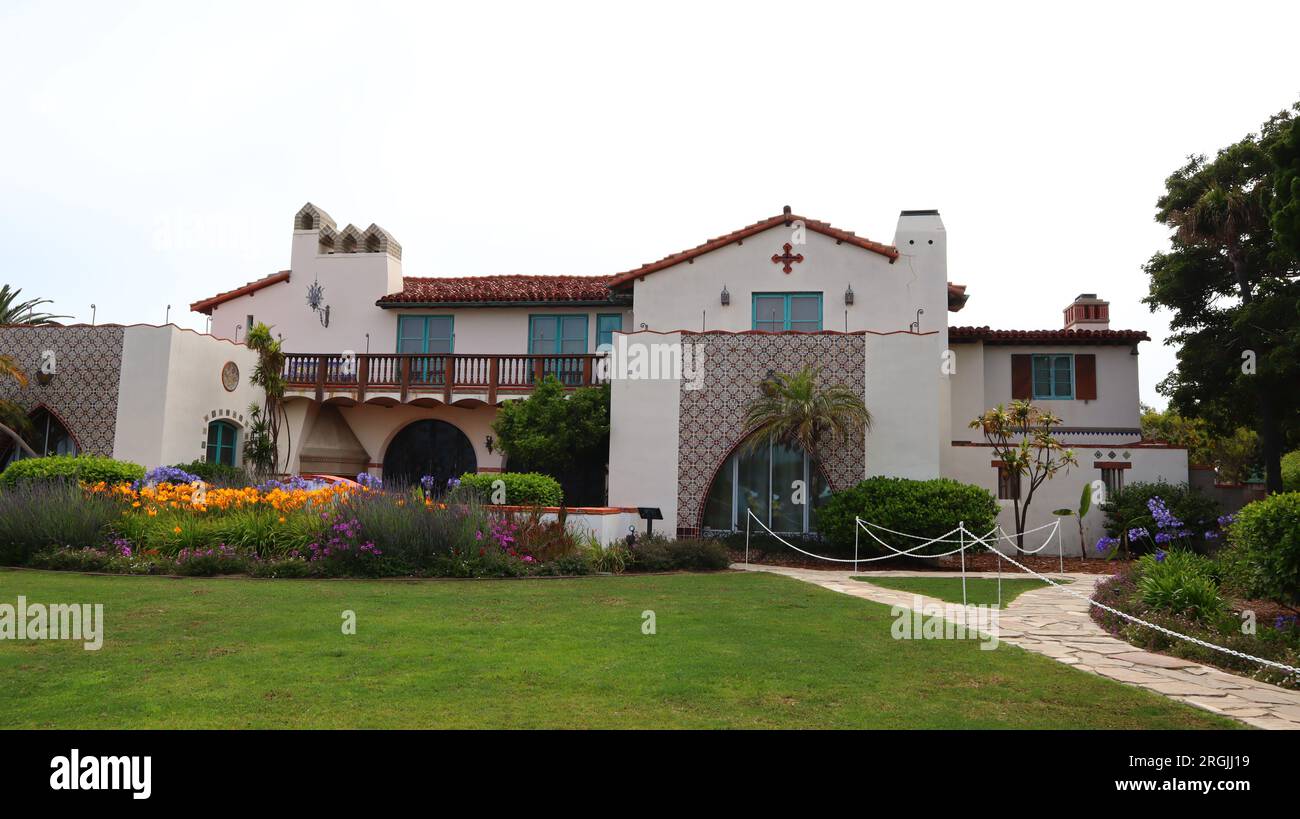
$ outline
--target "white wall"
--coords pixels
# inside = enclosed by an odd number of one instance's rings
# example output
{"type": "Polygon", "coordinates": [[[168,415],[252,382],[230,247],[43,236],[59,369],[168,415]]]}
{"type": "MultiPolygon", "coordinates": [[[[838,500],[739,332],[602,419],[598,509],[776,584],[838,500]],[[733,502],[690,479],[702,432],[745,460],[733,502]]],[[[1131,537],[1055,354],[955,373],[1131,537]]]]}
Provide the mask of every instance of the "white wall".
{"type": "MultiPolygon", "coordinates": [[[[1063,508],[1077,509],[1083,487],[1102,478],[1092,451],[1100,447],[1072,446],[1079,464],[1040,485],[1031,503],[1026,529],[1052,523],[1056,518],[1052,510],[1063,508]]],[[[1132,467],[1123,471],[1125,484],[1163,480],[1176,484],[1188,481],[1187,454],[1185,449],[1128,447],[1132,467]]],[[[951,446],[945,476],[980,486],[997,495],[997,470],[991,463],[995,459],[992,448],[985,446],[951,446]]],[[[1096,556],[1093,545],[1104,533],[1104,514],[1095,505],[1085,518],[1084,544],[1090,559],[1096,556]]],[[[1078,557],[1081,551],[1077,521],[1073,518],[1062,518],[1060,533],[1066,557],[1078,557]]],[[[1014,537],[1015,525],[1012,500],[999,500],[1002,510],[997,521],[1014,537]]],[[[1047,533],[1026,535],[1026,549],[1037,549],[1047,533]]],[[[1042,553],[1055,556],[1058,549],[1053,541],[1042,553]]],[[[1015,547],[1008,545],[1001,550],[1011,555],[1015,547]]],[[[1111,445],[1098,445],[1106,451],[1111,445]]],[[[1122,455],[1113,460],[1125,460],[1122,455]]]]}
{"type": "MultiPolygon", "coordinates": [[[[663,533],[672,537],[676,532],[679,442],[678,427],[680,415],[680,379],[619,379],[613,380],[611,388],[611,426],[609,492],[609,505],[619,507],[660,507],[664,519],[657,524],[663,533]]],[[[649,336],[654,343],[681,344],[680,333],[649,336]]],[[[629,344],[636,342],[641,334],[629,334],[629,344]]],[[[637,520],[638,531],[644,531],[644,522],[637,520]]]]}
{"type": "Polygon", "coordinates": [[[227,410],[245,417],[225,418],[241,428],[237,448],[241,449],[249,404],[262,401],[263,394],[249,382],[257,356],[244,346],[172,326],[156,327],[137,325],[125,329],[114,457],[141,463],[148,468],[205,458],[206,428],[214,413],[227,410]],[[224,364],[233,360],[240,372],[238,387],[232,392],[225,390],[221,376],[224,364]]]}
{"type": "Polygon", "coordinates": [[[770,259],[792,237],[788,228],[777,227],[698,257],[643,277],[634,283],[634,330],[644,323],[653,331],[709,330],[744,331],[752,329],[752,294],[756,292],[823,292],[823,328],[827,330],[904,330],[915,318],[916,309],[923,306],[922,329],[936,329],[946,325],[946,283],[925,255],[938,255],[930,245],[891,264],[885,256],[808,231],[806,244],[791,251],[805,255],[805,262],[793,264],[789,275],[770,259]],[[851,283],[856,301],[851,307],[844,304],[844,294],[851,283]],[[723,307],[719,300],[724,284],[730,293],[730,306],[723,307]]]}
{"type": "MultiPolygon", "coordinates": [[[[985,409],[1012,402],[1011,381],[1011,355],[1016,354],[1092,354],[1096,356],[1097,400],[1034,400],[1034,404],[1061,417],[1065,427],[1140,428],[1140,406],[1138,379],[1138,357],[1128,345],[986,345],[982,351],[984,408],[965,418],[967,422],[985,409]]],[[[966,415],[953,412],[953,440],[978,440],[978,431],[967,429],[961,421],[966,415]]],[[[969,349],[979,345],[962,343],[955,345],[960,367],[969,349]]],[[[970,408],[963,404],[964,411],[968,412],[970,408]]]]}

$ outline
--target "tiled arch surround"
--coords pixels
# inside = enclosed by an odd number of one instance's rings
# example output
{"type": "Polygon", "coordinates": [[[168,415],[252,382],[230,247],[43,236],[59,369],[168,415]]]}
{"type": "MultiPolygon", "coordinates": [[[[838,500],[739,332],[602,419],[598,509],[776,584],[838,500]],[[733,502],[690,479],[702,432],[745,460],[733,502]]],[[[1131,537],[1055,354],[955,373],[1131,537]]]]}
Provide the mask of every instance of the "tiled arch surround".
{"type": "MultiPolygon", "coordinates": [[[[865,334],[817,333],[765,334],[755,333],[683,333],[682,340],[703,351],[702,376],[699,389],[688,389],[685,379],[680,392],[677,530],[681,537],[699,534],[704,498],[717,470],[749,431],[742,428],[746,405],[757,393],[757,386],[769,371],[795,372],[807,365],[822,367],[821,382],[865,389],[866,343],[865,334]]],[[[833,490],[843,489],[863,479],[865,472],[865,440],[860,436],[849,443],[828,447],[821,455],[822,467],[833,490]]]]}
{"type": "Polygon", "coordinates": [[[0,326],[0,352],[11,356],[29,378],[28,386],[21,387],[11,379],[0,380],[0,399],[13,400],[29,412],[42,404],[59,417],[74,437],[82,453],[112,456],[114,447],[125,328],[118,325],[83,326],[0,326]],[[57,373],[50,383],[41,385],[37,376],[45,350],[54,351],[57,373]]]}

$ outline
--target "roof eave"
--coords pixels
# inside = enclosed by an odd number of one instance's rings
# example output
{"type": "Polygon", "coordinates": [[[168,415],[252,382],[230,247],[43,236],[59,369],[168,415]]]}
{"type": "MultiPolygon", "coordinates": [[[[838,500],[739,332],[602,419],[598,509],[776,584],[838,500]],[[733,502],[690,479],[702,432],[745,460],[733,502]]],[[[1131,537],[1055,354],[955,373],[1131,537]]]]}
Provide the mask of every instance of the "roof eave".
{"type": "Polygon", "coordinates": [[[627,300],[609,300],[519,301],[513,300],[505,301],[385,301],[381,299],[375,303],[382,309],[435,308],[456,308],[460,309],[473,308],[514,307],[624,307],[631,303],[627,300]]]}

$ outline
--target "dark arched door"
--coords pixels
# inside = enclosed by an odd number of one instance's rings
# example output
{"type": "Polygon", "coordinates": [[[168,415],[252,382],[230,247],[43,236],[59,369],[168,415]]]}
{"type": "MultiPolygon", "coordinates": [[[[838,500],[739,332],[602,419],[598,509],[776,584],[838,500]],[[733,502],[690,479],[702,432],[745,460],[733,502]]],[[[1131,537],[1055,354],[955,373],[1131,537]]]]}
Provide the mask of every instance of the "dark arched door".
{"type": "Polygon", "coordinates": [[[438,420],[421,420],[406,426],[391,441],[386,451],[383,464],[383,476],[386,487],[418,486],[423,476],[433,476],[435,492],[440,494],[450,478],[459,478],[463,473],[477,471],[476,455],[468,438],[454,425],[438,420]]]}

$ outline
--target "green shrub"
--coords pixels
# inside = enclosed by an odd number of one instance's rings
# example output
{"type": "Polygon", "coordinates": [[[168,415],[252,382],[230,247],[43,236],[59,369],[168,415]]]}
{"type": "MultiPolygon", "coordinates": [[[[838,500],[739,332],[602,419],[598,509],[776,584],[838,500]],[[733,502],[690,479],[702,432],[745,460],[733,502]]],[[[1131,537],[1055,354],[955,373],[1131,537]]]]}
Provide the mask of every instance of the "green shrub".
{"type": "MultiPolygon", "coordinates": [[[[1124,486],[1119,492],[1111,494],[1101,506],[1106,516],[1106,531],[1108,536],[1119,537],[1121,532],[1134,527],[1144,528],[1153,535],[1160,529],[1148,506],[1148,501],[1155,496],[1161,498],[1169,512],[1195,534],[1186,543],[1195,548],[1204,548],[1204,532],[1217,529],[1216,521],[1221,512],[1220,505],[1212,498],[1183,484],[1173,484],[1162,482],[1138,482],[1124,486]]],[[[1131,541],[1131,548],[1138,553],[1151,548],[1151,544],[1146,537],[1131,541]]]]}
{"type": "Polygon", "coordinates": [[[652,572],[726,569],[730,564],[730,555],[726,547],[716,540],[704,539],[686,539],[670,540],[657,536],[638,540],[631,549],[627,568],[636,571],[652,572]]]}
{"type": "Polygon", "coordinates": [[[1282,475],[1284,492],[1300,492],[1300,449],[1283,455],[1282,462],[1282,475]]]}
{"type": "Polygon", "coordinates": [[[1223,556],[1224,572],[1250,596],[1268,598],[1291,606],[1300,605],[1300,491],[1273,495],[1245,506],[1236,515],[1236,521],[1228,527],[1230,545],[1223,556]]]}
{"type": "Polygon", "coordinates": [[[22,482],[43,481],[66,479],[92,483],[104,482],[110,484],[129,483],[142,479],[145,473],[144,468],[137,464],[94,455],[78,455],[74,456],[55,456],[19,460],[12,463],[0,475],[0,488],[11,488],[22,482]]]}
{"type": "Polygon", "coordinates": [[[537,473],[520,473],[504,472],[500,473],[467,473],[461,476],[461,490],[473,492],[485,503],[493,502],[497,500],[493,495],[493,484],[500,479],[504,485],[504,505],[559,507],[563,501],[563,491],[558,481],[550,476],[537,473]]]}
{"type": "MultiPolygon", "coordinates": [[[[946,478],[923,480],[883,477],[872,477],[849,489],[835,493],[816,510],[817,529],[839,555],[852,551],[855,535],[855,516],[868,522],[900,532],[930,538],[938,537],[954,529],[963,521],[968,530],[983,534],[995,526],[999,505],[993,495],[983,488],[946,478]]],[[[899,549],[913,549],[920,541],[873,530],[880,539],[899,549]]],[[[864,531],[859,541],[861,555],[868,556],[887,552],[864,531]]],[[[952,549],[946,544],[935,544],[922,552],[935,553],[952,549]]]]}
{"type": "Polygon", "coordinates": [[[1224,612],[1225,604],[1220,594],[1214,565],[1208,558],[1189,552],[1180,550],[1147,555],[1141,558],[1136,567],[1136,584],[1141,601],[1148,606],[1201,621],[1224,612]]]}
{"type": "Polygon", "coordinates": [[[201,479],[210,486],[219,487],[241,488],[250,485],[250,479],[247,473],[242,467],[238,467],[197,460],[189,463],[174,465],[174,468],[180,469],[201,479]]]}
{"type": "Polygon", "coordinates": [[[103,495],[87,493],[71,482],[55,480],[42,482],[24,482],[0,493],[0,565],[23,565],[37,552],[53,547],[98,547],[107,540],[110,525],[120,518],[119,505],[103,495]]]}

